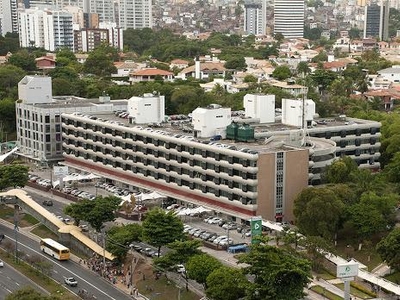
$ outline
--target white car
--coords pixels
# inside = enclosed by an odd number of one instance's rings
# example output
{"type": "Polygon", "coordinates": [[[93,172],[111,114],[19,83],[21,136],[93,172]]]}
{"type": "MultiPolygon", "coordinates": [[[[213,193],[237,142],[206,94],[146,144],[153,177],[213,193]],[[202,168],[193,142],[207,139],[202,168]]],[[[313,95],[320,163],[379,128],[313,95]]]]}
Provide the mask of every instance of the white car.
{"type": "Polygon", "coordinates": [[[180,264],[175,266],[177,267],[176,268],[177,272],[182,274],[186,272],[186,270],[184,266],[185,265],[180,264]]]}
{"type": "Polygon", "coordinates": [[[223,219],[216,217],[213,218],[209,220],[208,221],[209,224],[218,224],[218,222],[219,222],[223,219]]]}
{"type": "Polygon", "coordinates": [[[4,263],[1,259],[0,262],[0,267],[4,267],[4,263]]]}
{"type": "Polygon", "coordinates": [[[64,282],[65,282],[66,285],[73,287],[77,286],[78,282],[77,281],[74,277],[68,277],[70,278],[65,278],[64,282]]]}
{"type": "Polygon", "coordinates": [[[220,242],[220,241],[229,238],[226,236],[221,236],[217,237],[214,241],[213,239],[213,243],[218,245],[220,242]]]}
{"type": "Polygon", "coordinates": [[[226,239],[222,239],[219,243],[220,246],[225,246],[229,244],[229,245],[233,244],[233,240],[230,238],[228,239],[227,237],[226,239]]]}

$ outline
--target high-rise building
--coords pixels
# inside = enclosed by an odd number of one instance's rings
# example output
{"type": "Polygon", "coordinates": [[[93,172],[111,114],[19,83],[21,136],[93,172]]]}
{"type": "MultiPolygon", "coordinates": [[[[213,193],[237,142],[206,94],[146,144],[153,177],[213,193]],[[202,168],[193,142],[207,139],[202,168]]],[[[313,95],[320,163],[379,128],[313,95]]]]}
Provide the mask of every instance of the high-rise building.
{"type": "Polygon", "coordinates": [[[33,9],[27,9],[20,12],[20,26],[19,31],[20,47],[29,47],[33,46],[43,48],[49,51],[54,51],[61,48],[67,48],[73,51],[73,18],[72,14],[65,11],[59,11],[43,10],[37,8],[33,9]]]}
{"type": "Polygon", "coordinates": [[[152,28],[153,23],[152,14],[152,0],[121,0],[117,9],[118,11],[118,22],[119,26],[125,30],[129,28],[133,29],[152,28]]]}
{"type": "Polygon", "coordinates": [[[0,7],[1,35],[4,35],[3,36],[8,32],[14,33],[18,33],[18,20],[17,1],[15,0],[2,0],[0,3],[0,7]]]}
{"type": "Polygon", "coordinates": [[[99,22],[116,22],[116,18],[115,7],[114,2],[110,0],[90,0],[89,8],[89,12],[98,14],[99,18],[99,22]]]}
{"type": "Polygon", "coordinates": [[[244,20],[244,30],[246,34],[253,35],[266,35],[266,1],[262,0],[261,2],[249,2],[244,5],[245,9],[244,20]]]}
{"type": "Polygon", "coordinates": [[[305,0],[274,0],[274,34],[280,33],[286,38],[302,38],[304,35],[305,9],[305,0]]]}
{"type": "Polygon", "coordinates": [[[365,7],[364,30],[364,38],[378,38],[381,40],[388,40],[389,8],[389,4],[387,0],[381,0],[379,6],[377,3],[373,3],[365,7]]]}

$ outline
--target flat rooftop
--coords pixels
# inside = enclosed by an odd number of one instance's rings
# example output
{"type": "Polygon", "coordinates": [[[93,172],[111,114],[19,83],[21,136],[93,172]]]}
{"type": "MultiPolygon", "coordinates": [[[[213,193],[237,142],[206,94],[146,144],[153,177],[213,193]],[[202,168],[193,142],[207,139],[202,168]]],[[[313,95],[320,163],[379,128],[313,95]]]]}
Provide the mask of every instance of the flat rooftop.
{"type": "MultiPolygon", "coordinates": [[[[166,135],[185,140],[198,142],[204,144],[213,145],[217,147],[240,151],[254,154],[259,153],[282,151],[288,151],[298,149],[309,149],[307,148],[322,149],[330,148],[333,146],[332,141],[319,138],[307,137],[306,139],[312,146],[301,146],[301,139],[297,142],[289,142],[289,136],[283,131],[291,130],[300,132],[302,130],[296,127],[284,125],[280,123],[264,124],[250,124],[255,130],[255,134],[260,133],[274,132],[273,137],[260,137],[248,142],[237,141],[228,139],[218,140],[211,138],[198,138],[193,136],[193,128],[191,124],[191,119],[185,115],[179,115],[169,116],[169,121],[160,124],[156,123],[146,124],[131,124],[128,119],[119,117],[113,113],[104,113],[99,112],[88,115],[81,113],[72,113],[77,116],[126,127],[134,128],[162,135],[166,135]],[[278,134],[281,130],[282,134],[278,134]]],[[[321,125],[316,126],[327,127],[349,124],[355,121],[339,121],[332,119],[323,119],[317,120],[321,125]]],[[[246,123],[246,120],[237,116],[232,120],[242,123],[246,123]]]]}

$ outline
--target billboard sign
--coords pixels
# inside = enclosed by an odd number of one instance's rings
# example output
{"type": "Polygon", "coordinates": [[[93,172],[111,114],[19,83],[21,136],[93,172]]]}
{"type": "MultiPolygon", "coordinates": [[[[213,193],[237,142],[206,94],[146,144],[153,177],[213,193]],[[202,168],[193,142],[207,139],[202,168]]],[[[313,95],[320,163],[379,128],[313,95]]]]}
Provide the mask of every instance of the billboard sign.
{"type": "Polygon", "coordinates": [[[354,277],[358,275],[359,266],[358,263],[350,262],[349,263],[339,264],[337,266],[337,277],[339,278],[343,278],[354,277]]]}
{"type": "Polygon", "coordinates": [[[55,177],[63,177],[68,175],[68,166],[54,166],[53,169],[53,173],[55,177]]]}
{"type": "Polygon", "coordinates": [[[258,243],[259,241],[257,238],[257,237],[262,235],[262,218],[260,217],[254,217],[250,219],[251,231],[251,240],[252,244],[258,243]]]}

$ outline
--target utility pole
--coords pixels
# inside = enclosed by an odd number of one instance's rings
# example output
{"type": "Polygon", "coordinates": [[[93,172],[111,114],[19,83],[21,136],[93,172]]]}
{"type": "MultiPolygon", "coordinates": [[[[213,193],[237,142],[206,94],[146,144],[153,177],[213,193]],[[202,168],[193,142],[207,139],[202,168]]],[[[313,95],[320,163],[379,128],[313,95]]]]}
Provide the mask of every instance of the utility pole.
{"type": "Polygon", "coordinates": [[[18,264],[18,233],[19,229],[18,225],[19,221],[19,207],[16,203],[14,206],[14,224],[15,242],[15,259],[18,264]]]}
{"type": "Polygon", "coordinates": [[[105,275],[106,269],[105,251],[105,230],[104,225],[102,229],[103,241],[103,276],[105,275]]]}

